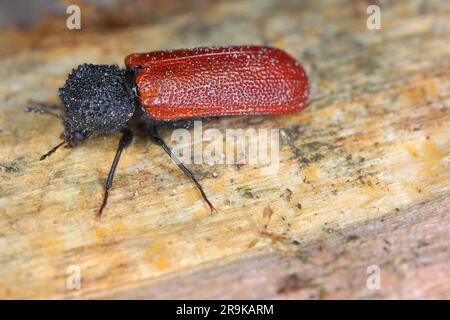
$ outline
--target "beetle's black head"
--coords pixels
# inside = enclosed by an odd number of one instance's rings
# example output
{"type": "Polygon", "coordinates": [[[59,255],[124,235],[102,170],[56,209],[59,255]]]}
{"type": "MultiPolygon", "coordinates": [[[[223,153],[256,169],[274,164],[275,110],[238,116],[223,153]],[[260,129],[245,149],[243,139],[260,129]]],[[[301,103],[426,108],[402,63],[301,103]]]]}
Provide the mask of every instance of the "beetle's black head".
{"type": "Polygon", "coordinates": [[[89,137],[100,135],[109,135],[124,128],[134,112],[133,100],[127,82],[125,71],[120,69],[117,65],[104,65],[82,64],[72,71],[69,75],[64,86],[59,89],[59,95],[64,105],[64,111],[63,120],[65,140],[72,145],[89,137]]]}

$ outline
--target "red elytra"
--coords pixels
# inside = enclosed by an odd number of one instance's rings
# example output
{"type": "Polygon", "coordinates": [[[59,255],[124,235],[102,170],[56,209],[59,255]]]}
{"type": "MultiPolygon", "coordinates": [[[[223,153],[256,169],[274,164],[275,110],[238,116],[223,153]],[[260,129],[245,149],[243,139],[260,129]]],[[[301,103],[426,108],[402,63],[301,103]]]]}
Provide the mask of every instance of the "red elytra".
{"type": "Polygon", "coordinates": [[[149,117],[156,120],[165,121],[212,116],[239,115],[285,114],[299,111],[307,106],[309,99],[309,85],[307,76],[303,68],[291,57],[283,51],[275,48],[256,46],[231,46],[227,47],[212,47],[132,54],[126,57],[125,64],[129,70],[140,69],[135,78],[135,82],[141,107],[149,117]]]}

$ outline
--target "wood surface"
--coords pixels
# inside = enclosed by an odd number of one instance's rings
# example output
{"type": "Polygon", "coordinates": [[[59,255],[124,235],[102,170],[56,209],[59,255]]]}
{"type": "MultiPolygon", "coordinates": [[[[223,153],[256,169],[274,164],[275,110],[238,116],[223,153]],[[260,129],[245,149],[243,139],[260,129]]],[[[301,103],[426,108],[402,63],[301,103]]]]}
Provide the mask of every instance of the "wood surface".
{"type": "MultiPolygon", "coordinates": [[[[367,1],[247,1],[211,1],[169,10],[160,3],[164,18],[96,28],[89,24],[79,32],[47,27],[65,25],[65,17],[50,17],[38,28],[26,31],[11,29],[0,32],[0,241],[0,299],[25,298],[293,298],[320,299],[347,298],[361,299],[374,298],[450,298],[450,97],[450,77],[449,10],[447,1],[396,1],[381,3],[382,29],[367,30],[367,1]],[[212,216],[194,186],[142,132],[125,151],[118,168],[109,202],[101,222],[94,219],[119,136],[93,138],[72,150],[62,149],[45,161],[38,161],[40,155],[57,143],[63,125],[55,118],[21,112],[30,98],[57,104],[57,91],[72,68],[83,62],[123,64],[123,58],[131,52],[225,44],[264,44],[279,47],[298,59],[304,66],[312,82],[312,104],[304,112],[289,116],[217,119],[202,123],[204,129],[217,128],[222,132],[229,128],[280,129],[280,166],[277,175],[265,175],[255,165],[190,165],[219,212],[212,216]],[[381,271],[381,289],[372,291],[366,287],[368,266],[377,264],[381,271]],[[73,264],[81,268],[81,290],[67,289],[67,268],[73,264]]],[[[164,129],[163,135],[169,142],[172,130],[164,129]]]]}

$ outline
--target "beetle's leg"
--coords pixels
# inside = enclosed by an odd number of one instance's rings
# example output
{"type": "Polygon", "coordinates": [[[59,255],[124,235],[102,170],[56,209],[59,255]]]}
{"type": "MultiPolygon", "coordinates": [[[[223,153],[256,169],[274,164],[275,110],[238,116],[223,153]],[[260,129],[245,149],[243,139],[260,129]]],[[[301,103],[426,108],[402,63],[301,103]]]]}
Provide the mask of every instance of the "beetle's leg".
{"type": "Polygon", "coordinates": [[[107,200],[109,195],[109,191],[112,185],[115,171],[119,161],[121,154],[125,147],[126,147],[131,143],[133,136],[132,131],[127,128],[122,130],[122,136],[119,142],[117,150],[111,167],[106,181],[105,187],[105,191],[103,201],[101,206],[97,214],[97,218],[100,218],[105,207],[107,203],[107,200]]]}
{"type": "Polygon", "coordinates": [[[207,197],[202,187],[195,177],[193,173],[174,155],[170,149],[165,143],[158,133],[156,127],[150,127],[149,132],[150,137],[154,143],[160,145],[163,149],[171,158],[187,177],[191,179],[199,190],[203,198],[210,208],[211,212],[217,211],[207,197]]]}

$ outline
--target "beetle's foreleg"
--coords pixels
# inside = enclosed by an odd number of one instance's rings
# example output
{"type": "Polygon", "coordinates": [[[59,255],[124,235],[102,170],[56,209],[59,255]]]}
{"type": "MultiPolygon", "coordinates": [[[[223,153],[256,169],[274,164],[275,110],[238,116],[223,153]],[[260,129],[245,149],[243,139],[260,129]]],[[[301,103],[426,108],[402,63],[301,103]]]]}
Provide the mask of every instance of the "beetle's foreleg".
{"type": "Polygon", "coordinates": [[[122,136],[119,142],[117,150],[111,167],[106,181],[105,188],[105,192],[102,204],[97,214],[97,218],[100,218],[103,210],[107,203],[107,200],[109,195],[109,191],[112,186],[114,175],[123,150],[131,143],[133,136],[132,131],[127,128],[122,130],[122,136]]]}

